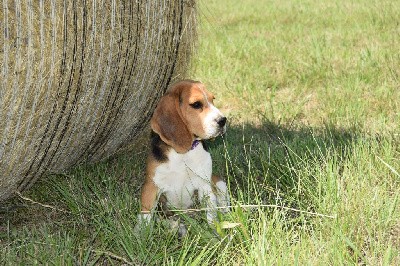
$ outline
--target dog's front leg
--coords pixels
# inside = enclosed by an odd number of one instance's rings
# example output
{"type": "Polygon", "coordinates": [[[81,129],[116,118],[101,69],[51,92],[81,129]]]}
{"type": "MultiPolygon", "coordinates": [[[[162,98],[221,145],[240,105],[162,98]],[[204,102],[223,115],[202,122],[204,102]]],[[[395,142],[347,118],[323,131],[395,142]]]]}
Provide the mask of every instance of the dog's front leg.
{"type": "Polygon", "coordinates": [[[139,215],[138,216],[137,225],[147,224],[150,222],[151,218],[151,214],[152,210],[156,207],[157,203],[157,198],[159,189],[158,188],[154,183],[152,180],[147,180],[143,186],[142,188],[141,195],[141,211],[139,215]]]}
{"type": "Polygon", "coordinates": [[[213,190],[216,196],[216,200],[217,204],[218,207],[222,207],[224,208],[219,208],[220,211],[225,213],[229,211],[230,201],[229,190],[228,192],[227,184],[222,179],[217,176],[213,175],[212,178],[212,183],[213,190]]]}

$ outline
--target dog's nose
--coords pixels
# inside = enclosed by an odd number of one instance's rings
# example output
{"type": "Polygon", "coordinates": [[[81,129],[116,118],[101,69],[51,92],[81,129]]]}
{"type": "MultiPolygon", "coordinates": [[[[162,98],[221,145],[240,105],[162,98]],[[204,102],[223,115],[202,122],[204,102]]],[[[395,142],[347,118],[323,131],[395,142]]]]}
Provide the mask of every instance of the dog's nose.
{"type": "Polygon", "coordinates": [[[226,117],[222,117],[218,119],[217,122],[217,123],[220,127],[224,127],[226,123],[227,119],[226,117]]]}

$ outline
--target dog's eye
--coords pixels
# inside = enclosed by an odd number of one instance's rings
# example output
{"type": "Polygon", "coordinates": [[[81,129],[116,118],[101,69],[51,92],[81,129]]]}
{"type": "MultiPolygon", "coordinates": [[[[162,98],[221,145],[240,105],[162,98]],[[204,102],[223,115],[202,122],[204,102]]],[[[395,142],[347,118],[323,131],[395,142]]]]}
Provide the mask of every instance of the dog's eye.
{"type": "Polygon", "coordinates": [[[203,107],[203,104],[199,101],[197,101],[189,105],[191,106],[191,107],[195,109],[199,109],[203,107]]]}

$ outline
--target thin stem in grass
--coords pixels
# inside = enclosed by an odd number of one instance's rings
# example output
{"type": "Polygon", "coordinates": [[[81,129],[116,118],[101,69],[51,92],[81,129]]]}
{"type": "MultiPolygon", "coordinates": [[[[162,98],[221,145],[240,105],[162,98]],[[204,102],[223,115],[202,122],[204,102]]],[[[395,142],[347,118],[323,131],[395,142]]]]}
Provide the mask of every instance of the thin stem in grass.
{"type": "MultiPolygon", "coordinates": [[[[290,211],[306,214],[313,216],[317,216],[322,217],[334,219],[338,216],[334,215],[330,215],[313,212],[297,209],[280,205],[270,204],[248,204],[244,205],[239,205],[239,208],[240,207],[245,209],[262,208],[277,208],[290,211]]],[[[229,208],[229,209],[233,208],[238,207],[238,206],[227,206],[225,207],[206,208],[190,209],[174,209],[173,211],[181,213],[189,213],[207,211],[213,209],[224,209],[229,208]]]]}
{"type": "Polygon", "coordinates": [[[378,159],[393,173],[398,177],[400,177],[399,171],[398,173],[396,170],[396,169],[384,161],[381,157],[377,156],[378,159]]]}
{"type": "Polygon", "coordinates": [[[27,201],[33,204],[38,205],[42,207],[51,209],[57,211],[69,214],[73,214],[72,213],[66,210],[49,205],[38,202],[31,199],[22,195],[19,191],[14,192],[23,200],[27,201]]]}

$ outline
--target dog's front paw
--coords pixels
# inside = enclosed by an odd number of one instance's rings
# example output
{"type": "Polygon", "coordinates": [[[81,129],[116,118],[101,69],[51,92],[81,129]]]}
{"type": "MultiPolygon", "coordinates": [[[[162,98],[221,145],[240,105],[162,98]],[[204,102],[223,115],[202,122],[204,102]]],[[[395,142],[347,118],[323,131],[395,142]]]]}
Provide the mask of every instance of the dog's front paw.
{"type": "Polygon", "coordinates": [[[139,215],[138,213],[137,219],[136,226],[135,224],[134,230],[136,233],[140,233],[144,227],[145,228],[148,227],[151,221],[151,214],[149,213],[140,213],[139,215]]]}

